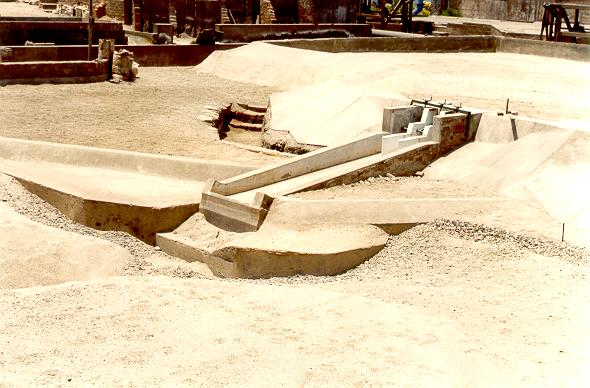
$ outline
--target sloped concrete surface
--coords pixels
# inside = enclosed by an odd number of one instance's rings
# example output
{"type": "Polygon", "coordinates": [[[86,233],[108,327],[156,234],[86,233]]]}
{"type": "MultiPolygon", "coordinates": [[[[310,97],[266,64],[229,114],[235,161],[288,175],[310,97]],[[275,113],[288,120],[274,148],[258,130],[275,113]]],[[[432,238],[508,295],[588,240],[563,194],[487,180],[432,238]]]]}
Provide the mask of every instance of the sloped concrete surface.
{"type": "Polygon", "coordinates": [[[131,259],[131,255],[126,249],[112,243],[94,238],[60,230],[34,222],[15,212],[6,205],[0,203],[0,288],[16,288],[51,285],[71,281],[79,281],[96,279],[111,276],[121,275],[125,266],[131,259]]]}
{"type": "Polygon", "coordinates": [[[0,171],[15,178],[29,190],[51,204],[74,221],[99,230],[119,230],[127,232],[150,244],[155,243],[155,232],[172,230],[197,211],[204,182],[210,176],[223,178],[251,170],[250,166],[190,159],[68,145],[0,138],[0,171]]]}
{"type": "Polygon", "coordinates": [[[314,275],[333,275],[341,273],[355,267],[376,254],[384,247],[388,237],[386,233],[373,226],[360,224],[337,225],[331,224],[297,225],[281,228],[269,223],[263,225],[259,232],[251,234],[236,242],[234,246],[228,249],[234,255],[233,259],[237,271],[242,277],[253,278],[265,278],[277,276],[290,276],[299,274],[314,275]]]}

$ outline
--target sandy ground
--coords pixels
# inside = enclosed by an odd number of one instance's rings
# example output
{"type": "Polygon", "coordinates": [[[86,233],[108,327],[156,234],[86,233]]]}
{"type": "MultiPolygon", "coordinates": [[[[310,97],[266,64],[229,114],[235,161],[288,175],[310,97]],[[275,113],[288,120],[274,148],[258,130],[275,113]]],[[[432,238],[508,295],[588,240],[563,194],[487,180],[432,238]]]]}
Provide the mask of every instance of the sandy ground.
{"type": "MultiPolygon", "coordinates": [[[[60,85],[11,85],[0,88],[0,136],[154,153],[159,154],[189,156],[196,158],[239,161],[262,164],[281,159],[281,158],[252,152],[223,144],[220,140],[216,129],[209,125],[196,119],[206,105],[236,102],[265,105],[273,89],[223,80],[213,76],[195,74],[190,68],[141,68],[139,79],[132,83],[103,83],[60,85]]],[[[249,132],[242,135],[251,144],[260,143],[258,132],[249,132]]]]}
{"type": "Polygon", "coordinates": [[[588,258],[569,264],[558,258],[536,254],[512,242],[500,242],[492,235],[453,227],[453,233],[427,224],[391,238],[385,250],[358,268],[342,276],[327,278],[307,277],[258,281],[234,281],[145,276],[118,277],[88,282],[76,282],[55,286],[0,291],[0,306],[5,313],[0,323],[1,382],[8,385],[39,384],[89,384],[142,385],[146,384],[345,385],[490,386],[494,385],[579,386],[587,385],[589,323],[588,308],[588,258]]]}
{"type": "MultiPolygon", "coordinates": [[[[417,227],[389,239],[386,249],[359,267],[336,277],[302,277],[251,281],[214,279],[203,265],[183,263],[123,234],[96,231],[76,225],[5,176],[0,176],[0,200],[17,212],[50,227],[104,239],[127,248],[133,257],[118,276],[43,287],[0,289],[0,386],[43,385],[288,385],[539,386],[588,386],[590,379],[586,366],[590,364],[590,265],[587,251],[479,226],[476,215],[467,223],[441,221],[417,227]]],[[[276,87],[232,82],[186,68],[147,69],[134,84],[118,84],[14,86],[0,88],[0,136],[16,137],[194,157],[267,163],[278,159],[222,144],[215,130],[195,119],[204,105],[236,100],[260,105],[276,87]]],[[[496,106],[511,78],[518,87],[518,100],[531,112],[546,112],[552,101],[559,102],[552,108],[560,118],[588,118],[586,113],[570,116],[582,102],[565,109],[570,100],[565,91],[588,81],[568,72],[564,73],[562,93],[554,93],[555,80],[545,84],[553,59],[483,55],[430,56],[386,55],[387,62],[414,66],[410,77],[398,81],[405,94],[418,92],[430,81],[441,96],[496,106]],[[434,62],[440,67],[433,76],[421,77],[419,67],[432,68],[434,62]]],[[[479,195],[476,187],[459,187],[437,182],[424,191],[440,196],[479,195]]],[[[367,184],[377,188],[374,197],[395,193],[390,181],[367,184]]],[[[325,192],[329,195],[361,195],[350,187],[325,192]]],[[[417,183],[409,180],[398,190],[414,190],[417,183]]],[[[584,67],[564,61],[570,71],[584,67]]]]}

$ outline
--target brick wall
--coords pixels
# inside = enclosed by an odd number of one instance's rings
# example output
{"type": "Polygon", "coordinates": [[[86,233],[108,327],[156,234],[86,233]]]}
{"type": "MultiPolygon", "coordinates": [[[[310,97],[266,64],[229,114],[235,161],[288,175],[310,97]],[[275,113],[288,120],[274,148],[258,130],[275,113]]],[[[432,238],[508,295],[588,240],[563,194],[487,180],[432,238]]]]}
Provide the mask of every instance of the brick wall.
{"type": "Polygon", "coordinates": [[[467,139],[465,135],[465,131],[467,123],[467,115],[459,113],[449,114],[441,116],[435,116],[433,120],[433,128],[440,128],[440,142],[439,140],[440,155],[443,155],[450,151],[467,142],[467,139]]]}
{"type": "MultiPolygon", "coordinates": [[[[118,20],[123,22],[124,16],[124,11],[123,0],[93,0],[93,6],[95,9],[103,1],[106,5],[106,15],[110,17],[118,20]]],[[[77,4],[88,5],[88,0],[59,0],[59,4],[63,4],[72,6],[77,4]]]]}
{"type": "Polygon", "coordinates": [[[106,15],[117,20],[122,22],[124,19],[124,4],[123,0],[102,0],[105,2],[106,6],[106,15]]]}

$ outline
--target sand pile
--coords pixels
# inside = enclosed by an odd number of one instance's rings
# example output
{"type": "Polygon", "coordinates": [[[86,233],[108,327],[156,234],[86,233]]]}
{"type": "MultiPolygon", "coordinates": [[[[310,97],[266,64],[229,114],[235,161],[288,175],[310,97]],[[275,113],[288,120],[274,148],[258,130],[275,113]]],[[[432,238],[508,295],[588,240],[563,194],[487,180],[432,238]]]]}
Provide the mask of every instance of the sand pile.
{"type": "Polygon", "coordinates": [[[381,132],[383,112],[384,107],[403,105],[408,103],[404,96],[392,92],[387,95],[368,94],[359,87],[335,80],[306,86],[271,95],[270,102],[271,114],[266,117],[265,130],[280,131],[288,131],[295,141],[302,144],[325,146],[340,144],[368,134],[381,132]],[[297,114],[297,112],[308,112],[309,114],[297,114]]]}
{"type": "MultiPolygon", "coordinates": [[[[494,110],[505,109],[506,98],[510,98],[510,108],[526,115],[554,121],[568,120],[576,129],[588,124],[587,105],[590,87],[590,74],[587,63],[560,59],[503,53],[375,53],[371,52],[355,53],[328,53],[282,47],[266,43],[257,42],[235,49],[215,52],[196,68],[197,72],[211,74],[230,80],[275,87],[284,90],[311,84],[337,80],[353,85],[368,95],[388,95],[392,93],[404,96],[408,99],[432,97],[436,100],[446,100],[474,108],[494,110]],[[560,77],[548,77],[547,74],[560,74],[560,77]]],[[[317,109],[321,109],[324,102],[316,97],[317,109]]],[[[304,113],[313,117],[315,111],[304,113]]]]}
{"type": "Polygon", "coordinates": [[[7,205],[0,203],[0,262],[0,288],[17,288],[50,285],[77,280],[87,280],[123,274],[124,266],[133,259],[127,250],[115,244],[94,238],[60,230],[36,223],[10,209],[7,205]]]}
{"type": "MultiPolygon", "coordinates": [[[[499,138],[498,143],[494,137],[481,133],[481,137],[487,140],[470,143],[449,155],[436,161],[425,170],[426,177],[433,179],[448,179],[477,186],[484,190],[494,191],[504,196],[525,201],[537,201],[557,221],[565,223],[570,236],[575,233],[580,242],[590,245],[590,161],[590,132],[563,130],[548,127],[545,131],[530,133],[515,141],[505,142],[499,138]]],[[[499,133],[502,127],[492,128],[499,133]]]]}

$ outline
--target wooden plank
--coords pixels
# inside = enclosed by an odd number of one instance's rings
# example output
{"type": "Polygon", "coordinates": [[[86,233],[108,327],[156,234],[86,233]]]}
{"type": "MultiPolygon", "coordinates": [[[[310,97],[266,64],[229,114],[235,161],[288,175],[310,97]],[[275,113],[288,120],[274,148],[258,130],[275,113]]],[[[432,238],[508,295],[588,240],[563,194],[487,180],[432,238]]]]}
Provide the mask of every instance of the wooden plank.
{"type": "Polygon", "coordinates": [[[589,10],[590,8],[590,4],[581,4],[565,3],[561,3],[558,5],[561,5],[561,8],[566,9],[574,9],[589,10]]]}
{"type": "Polygon", "coordinates": [[[561,31],[560,34],[562,36],[572,37],[581,38],[590,38],[590,33],[586,32],[575,32],[565,31],[561,31]]]}

